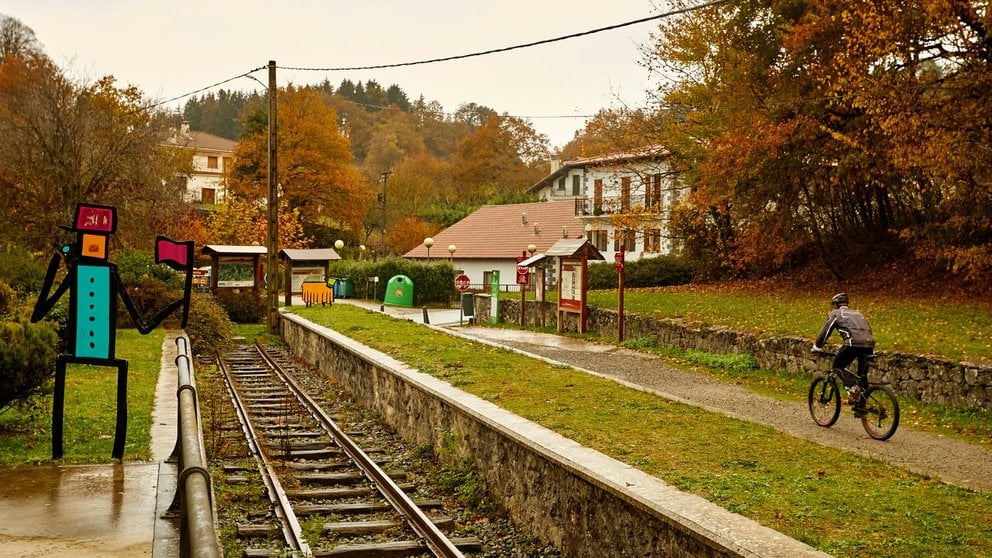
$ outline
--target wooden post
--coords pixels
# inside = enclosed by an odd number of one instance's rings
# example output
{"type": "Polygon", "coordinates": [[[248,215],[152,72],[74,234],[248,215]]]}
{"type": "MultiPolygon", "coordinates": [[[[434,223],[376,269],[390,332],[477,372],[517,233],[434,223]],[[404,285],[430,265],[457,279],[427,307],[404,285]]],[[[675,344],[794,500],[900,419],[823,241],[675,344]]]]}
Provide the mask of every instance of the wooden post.
{"type": "Polygon", "coordinates": [[[624,337],[624,290],[625,268],[625,250],[622,246],[616,257],[616,268],[618,272],[618,289],[619,293],[618,298],[618,340],[623,343],[624,337]]]}
{"type": "Polygon", "coordinates": [[[268,152],[267,231],[268,240],[267,251],[267,272],[270,276],[270,280],[267,286],[267,325],[270,333],[278,333],[278,311],[277,278],[278,228],[278,207],[279,203],[278,192],[277,157],[277,100],[276,61],[268,61],[268,152]]]}

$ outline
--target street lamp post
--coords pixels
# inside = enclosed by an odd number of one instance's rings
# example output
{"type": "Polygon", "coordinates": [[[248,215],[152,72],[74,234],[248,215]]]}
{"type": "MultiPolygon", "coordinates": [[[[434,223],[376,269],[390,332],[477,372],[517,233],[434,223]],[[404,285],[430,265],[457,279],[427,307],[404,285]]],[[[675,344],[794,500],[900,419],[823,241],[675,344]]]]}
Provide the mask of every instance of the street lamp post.
{"type": "Polygon", "coordinates": [[[359,245],[360,256],[360,260],[363,260],[364,256],[364,254],[367,248],[364,244],[360,244],[362,245],[359,245]]]}
{"type": "Polygon", "coordinates": [[[453,256],[456,250],[457,249],[455,244],[451,244],[448,246],[448,250],[450,255],[450,260],[449,260],[452,264],[453,266],[453,256]]]}
{"type": "Polygon", "coordinates": [[[430,250],[434,243],[434,239],[430,237],[426,237],[423,242],[423,243],[427,250],[427,258],[428,264],[430,261],[430,250]]]}

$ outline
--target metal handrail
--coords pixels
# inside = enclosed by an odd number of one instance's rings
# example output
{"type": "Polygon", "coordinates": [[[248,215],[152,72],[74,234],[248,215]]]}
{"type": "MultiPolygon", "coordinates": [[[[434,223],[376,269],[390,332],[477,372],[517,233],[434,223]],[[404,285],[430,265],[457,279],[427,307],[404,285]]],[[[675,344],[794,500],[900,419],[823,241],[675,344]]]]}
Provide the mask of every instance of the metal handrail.
{"type": "Polygon", "coordinates": [[[175,455],[179,461],[179,472],[177,490],[180,512],[180,555],[184,557],[191,556],[207,558],[221,558],[223,554],[215,521],[210,474],[204,446],[199,409],[188,340],[184,335],[176,338],[178,353],[176,358],[179,386],[177,391],[179,420],[175,455]]]}

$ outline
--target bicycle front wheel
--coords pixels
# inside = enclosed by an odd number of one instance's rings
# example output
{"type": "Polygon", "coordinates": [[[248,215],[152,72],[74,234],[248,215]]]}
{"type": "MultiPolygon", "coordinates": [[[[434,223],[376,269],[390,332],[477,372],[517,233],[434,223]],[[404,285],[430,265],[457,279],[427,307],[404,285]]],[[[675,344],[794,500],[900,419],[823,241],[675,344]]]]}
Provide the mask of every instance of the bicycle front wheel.
{"type": "Polygon", "coordinates": [[[841,398],[836,380],[831,377],[816,377],[811,384],[808,393],[808,407],[813,420],[819,425],[825,427],[831,427],[837,420],[840,412],[841,398]]]}
{"type": "Polygon", "coordinates": [[[895,432],[898,427],[900,415],[898,402],[892,389],[884,385],[875,385],[869,387],[864,395],[865,409],[861,419],[863,427],[871,438],[882,441],[889,439],[895,432]]]}

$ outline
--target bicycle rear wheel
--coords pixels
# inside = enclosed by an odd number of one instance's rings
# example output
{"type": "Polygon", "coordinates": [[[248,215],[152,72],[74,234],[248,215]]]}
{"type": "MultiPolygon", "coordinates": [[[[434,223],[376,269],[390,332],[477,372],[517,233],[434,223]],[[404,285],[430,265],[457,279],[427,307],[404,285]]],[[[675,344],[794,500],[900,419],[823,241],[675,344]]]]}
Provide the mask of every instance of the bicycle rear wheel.
{"type": "Polygon", "coordinates": [[[898,427],[900,415],[898,402],[892,389],[884,385],[874,385],[869,387],[864,395],[865,411],[861,418],[862,424],[868,435],[874,439],[883,441],[888,439],[893,435],[898,427]]]}
{"type": "Polygon", "coordinates": [[[837,420],[840,412],[841,398],[836,380],[831,377],[816,377],[811,384],[808,393],[808,407],[813,420],[819,425],[825,427],[831,427],[837,420]]]}

